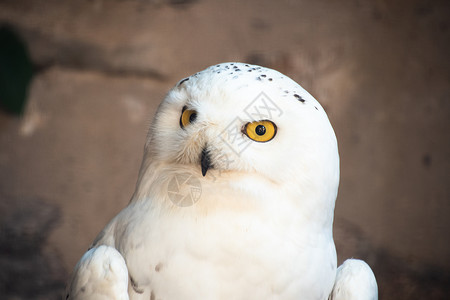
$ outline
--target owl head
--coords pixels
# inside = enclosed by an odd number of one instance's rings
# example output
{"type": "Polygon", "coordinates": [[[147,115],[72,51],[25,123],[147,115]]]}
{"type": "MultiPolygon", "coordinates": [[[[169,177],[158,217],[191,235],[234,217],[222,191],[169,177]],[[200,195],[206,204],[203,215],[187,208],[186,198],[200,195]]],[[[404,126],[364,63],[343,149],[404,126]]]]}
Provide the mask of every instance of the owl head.
{"type": "Polygon", "coordinates": [[[143,172],[157,168],[187,169],[199,176],[200,180],[215,182],[228,181],[247,176],[257,176],[261,181],[275,183],[281,187],[288,185],[294,188],[309,188],[320,189],[325,187],[336,194],[339,175],[339,162],[336,138],[326,114],[320,104],[298,84],[288,77],[274,70],[254,65],[233,62],[218,64],[179,81],[169,92],[159,107],[149,133],[146,146],[143,172]]]}

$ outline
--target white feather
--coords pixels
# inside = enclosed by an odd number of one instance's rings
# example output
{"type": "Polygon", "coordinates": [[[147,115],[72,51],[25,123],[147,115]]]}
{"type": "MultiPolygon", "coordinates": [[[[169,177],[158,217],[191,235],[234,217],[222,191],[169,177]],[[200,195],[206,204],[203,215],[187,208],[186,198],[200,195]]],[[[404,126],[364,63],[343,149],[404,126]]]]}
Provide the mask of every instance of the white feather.
{"type": "Polygon", "coordinates": [[[105,300],[109,299],[120,300],[128,300],[128,271],[124,260],[120,253],[112,247],[102,245],[93,248],[86,252],[78,263],[74,270],[74,274],[71,280],[71,285],[68,290],[66,295],[66,299],[75,300],[89,299],[96,300],[105,300]]]}
{"type": "Polygon", "coordinates": [[[370,267],[364,261],[355,259],[347,259],[338,269],[336,279],[332,294],[329,300],[378,300],[378,290],[375,277],[370,267]]]}
{"type": "MultiPolygon", "coordinates": [[[[238,63],[227,63],[211,67],[180,82],[170,91],[160,106],[149,133],[136,190],[129,205],[111,221],[97,238],[93,245],[106,245],[116,248],[125,259],[131,283],[129,290],[130,299],[327,299],[332,291],[336,274],[336,255],[332,232],[333,215],[339,180],[339,159],[336,138],[325,112],[317,101],[299,85],[281,73],[270,69],[238,63]],[[169,194],[171,181],[177,176],[194,179],[201,194],[193,205],[187,206],[174,205],[169,194]],[[263,143],[251,141],[242,131],[245,124],[257,120],[269,120],[277,126],[276,136],[268,142],[263,143]],[[183,107],[197,111],[195,122],[180,128],[180,119],[183,107]],[[204,149],[208,151],[212,165],[203,178],[200,165],[201,154],[204,149]]],[[[192,186],[182,185],[179,192],[184,195],[191,191],[192,186]]]]}

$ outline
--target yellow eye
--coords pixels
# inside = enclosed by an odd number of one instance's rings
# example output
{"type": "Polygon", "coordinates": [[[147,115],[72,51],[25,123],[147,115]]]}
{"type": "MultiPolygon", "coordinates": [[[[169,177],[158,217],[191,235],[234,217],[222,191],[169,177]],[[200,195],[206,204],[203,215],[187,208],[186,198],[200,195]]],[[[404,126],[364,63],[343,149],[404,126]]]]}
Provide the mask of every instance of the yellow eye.
{"type": "Polygon", "coordinates": [[[245,134],[251,139],[257,142],[267,142],[271,140],[276,135],[277,129],[276,125],[272,122],[268,120],[264,120],[260,121],[256,121],[248,123],[247,123],[243,129],[244,134],[245,134]]]}
{"type": "Polygon", "coordinates": [[[195,110],[187,109],[186,105],[184,108],[183,106],[182,114],[180,118],[180,126],[183,128],[196,120],[197,114],[197,113],[195,110]]]}

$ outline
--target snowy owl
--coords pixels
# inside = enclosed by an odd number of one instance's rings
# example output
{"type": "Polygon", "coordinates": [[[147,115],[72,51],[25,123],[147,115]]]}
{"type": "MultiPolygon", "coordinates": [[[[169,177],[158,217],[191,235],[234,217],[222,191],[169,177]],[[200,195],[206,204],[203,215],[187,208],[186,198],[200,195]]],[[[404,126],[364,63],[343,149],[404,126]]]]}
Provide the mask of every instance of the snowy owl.
{"type": "Polygon", "coordinates": [[[339,158],[336,137],[325,112],[317,101],[296,82],[275,70],[243,63],[224,63],[213,66],[180,81],[171,89],[159,107],[148,134],[136,189],[129,204],[103,230],[76,266],[69,285],[66,299],[292,299],[377,299],[377,285],[370,267],[360,260],[348,260],[338,269],[332,226],[339,179],[339,158]]]}

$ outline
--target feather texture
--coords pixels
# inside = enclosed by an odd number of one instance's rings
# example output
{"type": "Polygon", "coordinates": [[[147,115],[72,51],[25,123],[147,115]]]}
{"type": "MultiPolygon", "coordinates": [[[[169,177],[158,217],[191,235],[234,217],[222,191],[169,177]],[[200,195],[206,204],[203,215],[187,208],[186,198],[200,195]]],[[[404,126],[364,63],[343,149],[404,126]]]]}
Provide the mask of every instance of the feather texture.
{"type": "MultiPolygon", "coordinates": [[[[127,263],[121,270],[127,270],[130,280],[128,291],[130,299],[328,299],[335,282],[336,272],[336,253],[332,233],[333,215],[339,180],[339,158],[336,137],[325,112],[318,102],[297,83],[275,70],[239,63],[224,63],[207,69],[182,80],[168,93],[158,110],[149,132],[136,190],[128,206],[107,225],[94,242],[94,250],[106,245],[117,250],[127,263]],[[252,122],[274,125],[272,132],[260,127],[257,134],[271,133],[269,138],[250,138],[244,129],[252,122]]],[[[91,255],[89,251],[75,271],[75,278],[86,278],[84,265],[91,255]]],[[[79,280],[71,286],[76,292],[80,289],[79,280]]]]}

